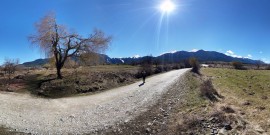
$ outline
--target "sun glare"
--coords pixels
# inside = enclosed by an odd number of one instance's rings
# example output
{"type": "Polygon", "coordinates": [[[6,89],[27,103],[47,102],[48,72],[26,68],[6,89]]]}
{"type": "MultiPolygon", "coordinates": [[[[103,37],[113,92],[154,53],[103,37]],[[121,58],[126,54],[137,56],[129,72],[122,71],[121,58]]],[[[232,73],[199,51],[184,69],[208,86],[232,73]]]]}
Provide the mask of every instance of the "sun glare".
{"type": "Polygon", "coordinates": [[[162,4],[161,2],[160,9],[161,11],[167,13],[168,13],[172,12],[175,8],[175,4],[170,0],[165,0],[162,4]]]}

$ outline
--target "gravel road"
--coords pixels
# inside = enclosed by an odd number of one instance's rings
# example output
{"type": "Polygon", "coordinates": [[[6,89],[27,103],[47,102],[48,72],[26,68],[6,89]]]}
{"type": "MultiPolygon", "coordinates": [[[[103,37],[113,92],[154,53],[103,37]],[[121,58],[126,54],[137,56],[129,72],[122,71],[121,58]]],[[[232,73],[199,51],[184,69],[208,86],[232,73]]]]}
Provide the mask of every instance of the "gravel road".
{"type": "Polygon", "coordinates": [[[142,83],[139,82],[126,86],[106,91],[98,94],[86,96],[73,97],[57,99],[46,99],[34,97],[26,94],[7,93],[3,92],[0,93],[0,125],[1,125],[20,132],[36,134],[77,134],[94,133],[99,130],[105,130],[116,124],[127,122],[141,113],[146,111],[149,106],[155,103],[160,96],[165,92],[167,92],[169,86],[173,84],[179,77],[190,69],[181,69],[154,76],[146,79],[146,83],[142,86],[138,86],[142,83]]]}

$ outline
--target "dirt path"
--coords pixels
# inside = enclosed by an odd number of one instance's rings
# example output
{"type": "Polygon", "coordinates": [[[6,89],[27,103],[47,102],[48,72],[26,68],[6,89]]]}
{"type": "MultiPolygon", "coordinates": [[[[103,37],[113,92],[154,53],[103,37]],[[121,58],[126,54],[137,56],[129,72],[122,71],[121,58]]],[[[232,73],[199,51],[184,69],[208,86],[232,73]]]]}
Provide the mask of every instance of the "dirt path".
{"type": "Polygon", "coordinates": [[[39,134],[74,134],[93,133],[99,130],[108,128],[115,124],[128,121],[132,118],[147,110],[147,107],[155,103],[155,102],[163,93],[167,91],[169,86],[172,84],[189,69],[182,69],[169,72],[148,78],[143,86],[139,87],[141,81],[134,84],[114,89],[101,93],[89,96],[74,97],[58,99],[43,99],[15,93],[0,93],[0,125],[13,129],[20,132],[39,134]]]}

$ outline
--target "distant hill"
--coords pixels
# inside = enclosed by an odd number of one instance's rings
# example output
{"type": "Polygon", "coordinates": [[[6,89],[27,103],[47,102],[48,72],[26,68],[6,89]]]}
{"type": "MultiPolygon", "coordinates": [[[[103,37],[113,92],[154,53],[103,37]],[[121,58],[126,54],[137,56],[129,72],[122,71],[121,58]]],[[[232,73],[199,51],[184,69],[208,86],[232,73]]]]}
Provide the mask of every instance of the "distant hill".
{"type": "Polygon", "coordinates": [[[208,51],[200,50],[196,52],[179,51],[174,53],[167,53],[157,57],[159,58],[157,59],[161,59],[165,61],[174,63],[176,62],[180,62],[191,57],[195,57],[196,58],[201,62],[206,62],[210,61],[219,62],[231,62],[236,61],[241,62],[247,64],[254,64],[259,63],[257,62],[263,63],[262,61],[249,59],[247,58],[237,58],[225,55],[225,54],[213,51],[208,51]]]}
{"type": "MultiPolygon", "coordinates": [[[[99,56],[101,60],[101,63],[112,64],[130,64],[139,63],[145,60],[150,58],[155,61],[159,61],[162,63],[178,63],[182,62],[187,59],[193,57],[197,58],[200,62],[210,62],[208,61],[215,62],[231,62],[236,61],[248,64],[265,63],[263,62],[258,60],[254,60],[246,58],[237,58],[225,55],[225,54],[213,51],[208,51],[200,50],[196,52],[180,51],[179,51],[172,53],[166,53],[156,57],[148,56],[141,57],[137,58],[133,57],[125,58],[110,58],[109,56],[101,54],[99,56]]],[[[30,62],[23,63],[22,65],[27,66],[25,67],[41,66],[49,62],[49,59],[37,59],[37,60],[30,62]]]]}
{"type": "Polygon", "coordinates": [[[26,62],[22,64],[23,66],[28,67],[35,67],[42,66],[49,62],[49,59],[37,59],[37,60],[30,62],[26,62]]]}
{"type": "Polygon", "coordinates": [[[138,58],[115,58],[108,60],[113,64],[126,64],[139,63],[145,59],[149,58],[150,57],[155,61],[159,61],[163,63],[178,63],[183,62],[183,61],[192,57],[198,58],[197,59],[201,62],[210,62],[208,61],[215,62],[231,62],[236,61],[241,62],[247,64],[253,64],[260,63],[264,64],[264,62],[258,60],[254,60],[246,58],[237,58],[225,55],[225,54],[213,51],[208,51],[200,50],[196,52],[180,51],[179,51],[172,53],[166,53],[156,57],[147,56],[138,58]]]}

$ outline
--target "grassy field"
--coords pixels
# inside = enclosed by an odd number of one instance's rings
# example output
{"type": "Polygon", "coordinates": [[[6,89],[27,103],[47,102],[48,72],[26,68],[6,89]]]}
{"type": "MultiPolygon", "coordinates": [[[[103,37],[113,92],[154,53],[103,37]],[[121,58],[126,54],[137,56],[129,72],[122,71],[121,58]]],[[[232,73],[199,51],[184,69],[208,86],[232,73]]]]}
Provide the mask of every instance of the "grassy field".
{"type": "Polygon", "coordinates": [[[245,119],[250,122],[253,127],[258,130],[270,131],[270,103],[269,105],[270,97],[270,71],[262,70],[245,70],[223,69],[209,68],[202,70],[202,74],[212,79],[214,86],[218,91],[221,95],[225,97],[221,102],[230,105],[245,119]]]}

